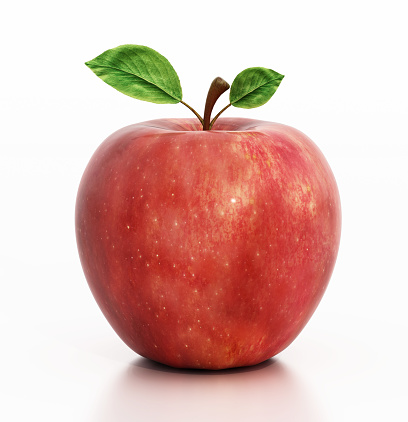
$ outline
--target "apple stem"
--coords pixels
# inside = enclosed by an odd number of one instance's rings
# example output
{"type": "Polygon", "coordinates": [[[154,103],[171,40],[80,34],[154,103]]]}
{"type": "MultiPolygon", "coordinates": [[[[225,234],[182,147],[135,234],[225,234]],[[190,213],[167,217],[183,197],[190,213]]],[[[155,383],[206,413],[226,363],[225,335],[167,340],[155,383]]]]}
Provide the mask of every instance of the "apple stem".
{"type": "Polygon", "coordinates": [[[228,90],[230,86],[224,79],[218,77],[213,80],[209,89],[206,101],[204,113],[203,126],[203,130],[210,130],[213,124],[218,117],[227,107],[222,110],[216,117],[212,122],[211,119],[211,114],[214,106],[219,97],[226,91],[228,90]]]}
{"type": "Polygon", "coordinates": [[[202,125],[203,125],[203,119],[193,108],[183,101],[180,101],[181,105],[182,104],[191,110],[196,116],[199,120],[202,125]]]}

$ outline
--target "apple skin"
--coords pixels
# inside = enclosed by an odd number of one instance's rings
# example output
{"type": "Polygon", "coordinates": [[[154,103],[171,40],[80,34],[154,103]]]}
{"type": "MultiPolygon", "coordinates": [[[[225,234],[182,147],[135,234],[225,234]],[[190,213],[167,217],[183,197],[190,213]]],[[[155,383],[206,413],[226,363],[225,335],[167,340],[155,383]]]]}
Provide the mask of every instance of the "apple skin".
{"type": "Polygon", "coordinates": [[[239,118],[223,118],[218,120],[211,131],[202,131],[197,119],[161,119],[128,126],[114,133],[103,142],[91,158],[80,183],[76,205],[76,236],[81,263],[90,288],[101,310],[113,328],[126,344],[138,354],[173,367],[215,369],[255,365],[279,353],[293,341],[307,323],[324,294],[334,267],[340,241],[341,213],[338,189],[330,167],[317,146],[300,131],[282,124],[239,118]]]}

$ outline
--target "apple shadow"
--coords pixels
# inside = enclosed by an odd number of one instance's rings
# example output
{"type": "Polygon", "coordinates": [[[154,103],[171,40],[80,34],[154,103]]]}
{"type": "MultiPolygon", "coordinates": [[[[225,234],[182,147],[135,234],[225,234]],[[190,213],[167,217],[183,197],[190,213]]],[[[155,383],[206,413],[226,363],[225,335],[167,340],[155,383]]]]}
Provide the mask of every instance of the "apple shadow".
{"type": "Polygon", "coordinates": [[[233,420],[237,422],[253,420],[273,420],[289,422],[319,422],[325,420],[307,388],[280,360],[273,358],[254,366],[215,371],[190,369],[177,369],[140,357],[131,362],[112,384],[107,386],[106,391],[100,399],[92,422],[132,422],[137,420],[153,422],[165,420],[169,422],[191,421],[200,422],[233,420]]]}
{"type": "Polygon", "coordinates": [[[188,375],[217,375],[222,376],[227,374],[231,374],[242,373],[260,370],[265,367],[275,364],[277,364],[277,360],[275,358],[271,358],[267,360],[256,365],[233,368],[218,370],[195,369],[187,368],[185,369],[172,367],[143,357],[139,357],[129,364],[135,366],[142,368],[154,371],[166,372],[171,373],[176,373],[188,375]]]}

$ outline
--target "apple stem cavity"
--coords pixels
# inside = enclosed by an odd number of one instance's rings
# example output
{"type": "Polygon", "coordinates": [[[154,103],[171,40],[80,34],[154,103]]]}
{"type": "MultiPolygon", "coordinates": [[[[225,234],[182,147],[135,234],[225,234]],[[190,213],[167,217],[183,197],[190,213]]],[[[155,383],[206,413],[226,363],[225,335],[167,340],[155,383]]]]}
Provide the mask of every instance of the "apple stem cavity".
{"type": "Polygon", "coordinates": [[[215,104],[219,97],[226,91],[231,87],[225,80],[220,77],[218,77],[213,80],[209,89],[206,101],[204,113],[203,126],[203,130],[210,130],[215,121],[219,116],[230,104],[218,113],[216,117],[211,122],[211,114],[215,104]]]}

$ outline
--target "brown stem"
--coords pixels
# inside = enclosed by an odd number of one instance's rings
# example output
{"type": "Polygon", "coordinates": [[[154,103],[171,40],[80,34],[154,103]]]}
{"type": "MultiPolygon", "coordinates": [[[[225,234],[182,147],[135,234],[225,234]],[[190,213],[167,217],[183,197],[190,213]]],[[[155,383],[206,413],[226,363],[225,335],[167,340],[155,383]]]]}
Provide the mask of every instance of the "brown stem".
{"type": "Polygon", "coordinates": [[[211,130],[215,122],[222,113],[232,105],[231,103],[229,104],[222,109],[212,120],[210,124],[209,129],[211,130]]]}
{"type": "Polygon", "coordinates": [[[183,101],[180,101],[180,103],[181,103],[191,110],[196,116],[199,120],[202,125],[203,125],[203,120],[202,118],[193,108],[183,101]]]}
{"type": "Polygon", "coordinates": [[[213,80],[209,89],[206,101],[204,114],[203,125],[203,130],[210,130],[211,114],[214,106],[219,97],[226,91],[228,90],[230,86],[226,81],[219,77],[218,77],[213,80]]]}

